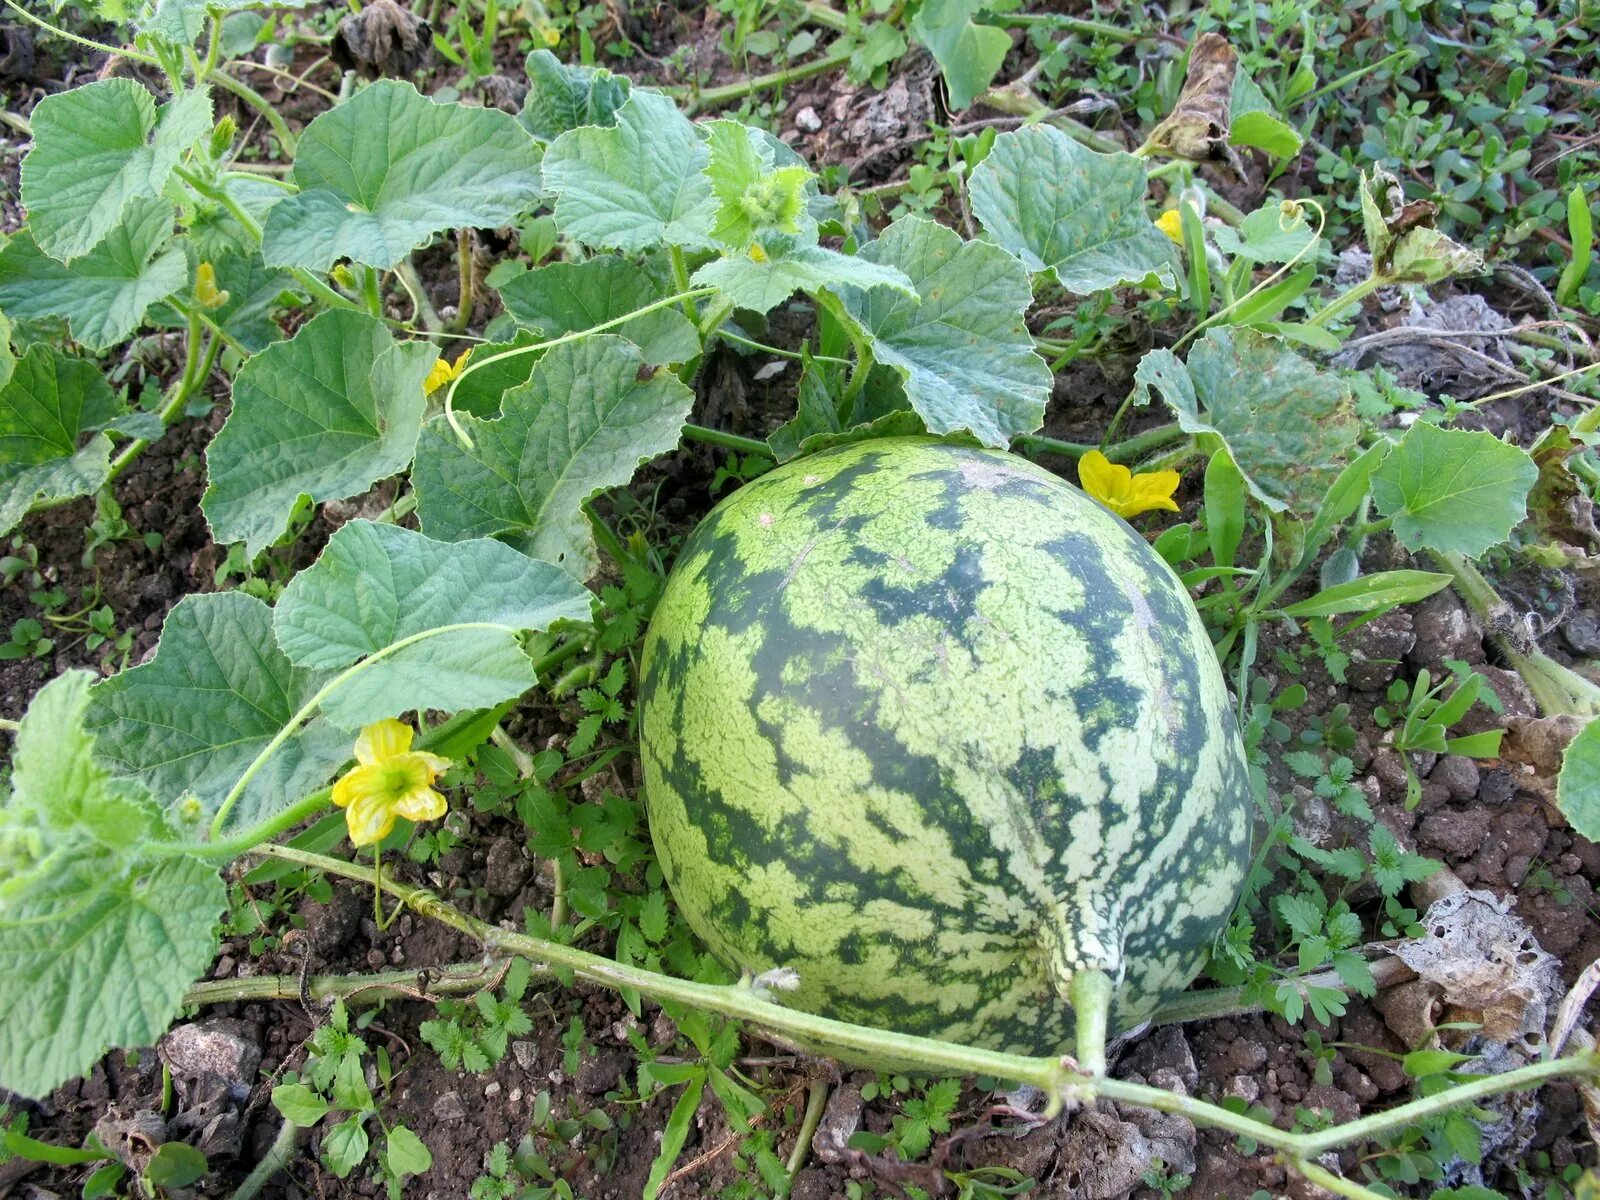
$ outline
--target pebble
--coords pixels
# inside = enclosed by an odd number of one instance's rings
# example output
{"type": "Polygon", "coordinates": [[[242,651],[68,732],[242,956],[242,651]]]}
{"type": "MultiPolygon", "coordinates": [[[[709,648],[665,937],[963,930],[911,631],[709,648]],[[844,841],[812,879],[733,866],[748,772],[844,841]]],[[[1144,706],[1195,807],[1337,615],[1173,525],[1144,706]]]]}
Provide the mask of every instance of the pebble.
{"type": "Polygon", "coordinates": [[[434,1117],[441,1122],[453,1122],[465,1119],[467,1112],[461,1096],[454,1090],[443,1094],[436,1099],[431,1110],[434,1117]]]}
{"type": "Polygon", "coordinates": [[[230,1018],[216,1019],[176,1026],[161,1039],[158,1050],[162,1060],[177,1074],[191,1076],[214,1074],[236,1083],[253,1084],[261,1059],[261,1049],[254,1029],[242,1021],[230,1018]]]}
{"type": "Polygon", "coordinates": [[[821,130],[822,122],[814,107],[807,105],[794,114],[794,121],[797,128],[807,133],[815,133],[821,130]]]}

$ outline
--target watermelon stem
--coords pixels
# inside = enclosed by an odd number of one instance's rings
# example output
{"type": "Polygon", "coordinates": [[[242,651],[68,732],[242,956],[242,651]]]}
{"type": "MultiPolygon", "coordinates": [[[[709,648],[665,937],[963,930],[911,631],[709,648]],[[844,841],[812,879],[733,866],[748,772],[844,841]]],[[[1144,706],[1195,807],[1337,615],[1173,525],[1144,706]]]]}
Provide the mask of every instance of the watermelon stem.
{"type": "Polygon", "coordinates": [[[1108,1017],[1113,991],[1112,981],[1104,971],[1090,969],[1076,972],[1071,976],[1067,989],[1068,999],[1074,1011],[1076,1026],[1076,1058],[1079,1069],[1091,1078],[1106,1074],[1106,1052],[1108,1017]]]}

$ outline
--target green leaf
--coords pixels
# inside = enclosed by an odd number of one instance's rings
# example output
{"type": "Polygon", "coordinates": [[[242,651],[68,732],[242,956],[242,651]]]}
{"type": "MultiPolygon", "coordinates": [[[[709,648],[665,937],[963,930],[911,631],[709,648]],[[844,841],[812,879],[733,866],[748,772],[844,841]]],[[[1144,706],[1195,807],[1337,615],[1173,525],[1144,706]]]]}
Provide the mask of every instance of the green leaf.
{"type": "Polygon", "coordinates": [[[703,172],[710,155],[695,127],[666,96],[637,90],[616,113],[614,127],[582,127],[560,135],[550,146],[544,160],[545,185],[555,196],[555,218],[563,233],[588,246],[639,253],[666,244],[689,249],[710,249],[715,208],[710,182],[703,172]]]}
{"type": "Polygon", "coordinates": [[[763,243],[763,258],[735,253],[711,261],[697,271],[691,280],[696,286],[710,285],[721,289],[738,307],[764,314],[799,290],[813,295],[822,289],[891,287],[914,301],[918,295],[908,276],[897,267],[879,264],[788,238],[772,238],[763,243]]]}
{"type": "Polygon", "coordinates": [[[1414,570],[1395,570],[1362,577],[1324,589],[1308,599],[1287,606],[1281,610],[1283,615],[1294,617],[1321,617],[1353,613],[1363,613],[1417,602],[1441,590],[1451,582],[1451,575],[1414,570]]]}
{"type": "Polygon", "coordinates": [[[1600,720],[1590,720],[1566,748],[1557,784],[1557,804],[1573,829],[1581,836],[1592,841],[1600,839],[1600,720]]]}
{"type": "Polygon", "coordinates": [[[697,1074],[691,1078],[675,1104],[662,1133],[659,1150],[651,1168],[643,1190],[643,1200],[655,1200],[667,1176],[678,1159],[687,1138],[704,1089],[706,1079],[704,1068],[697,1068],[697,1074]]]}
{"type": "Polygon", "coordinates": [[[1314,513],[1341,470],[1345,454],[1356,444],[1359,429],[1348,388],[1337,376],[1323,372],[1273,338],[1245,329],[1213,328],[1191,350],[1186,364],[1164,348],[1147,353],[1135,371],[1135,384],[1144,400],[1153,386],[1176,414],[1183,430],[1198,435],[1216,435],[1227,447],[1257,500],[1274,512],[1314,513]]]}
{"type": "Polygon", "coordinates": [[[1235,73],[1231,92],[1229,140],[1231,145],[1257,148],[1277,158],[1291,158],[1298,154],[1303,144],[1301,135],[1275,114],[1269,101],[1242,66],[1235,73]]]}
{"type": "Polygon", "coordinates": [[[1053,380],[1048,368],[1036,352],[1022,318],[1032,299],[1030,277],[1020,261],[996,245],[964,241],[954,231],[918,216],[899,219],[860,253],[867,261],[900,269],[910,278],[920,298],[920,304],[889,288],[838,288],[849,316],[871,339],[874,358],[900,375],[911,407],[935,435],[969,429],[985,445],[1007,447],[1014,436],[1039,429],[1053,380]]]}
{"type": "Polygon", "coordinates": [[[1372,476],[1372,496],[1379,513],[1394,519],[1393,532],[1408,549],[1426,548],[1440,552],[1456,552],[1473,559],[1506,538],[1525,514],[1526,499],[1539,473],[1529,454],[1487,432],[1446,429],[1419,420],[1410,428],[1372,476]]]}
{"type": "Polygon", "coordinates": [[[285,336],[272,315],[283,294],[295,288],[292,277],[277,269],[268,267],[253,250],[250,254],[228,254],[211,259],[219,288],[228,293],[228,301],[206,315],[253,355],[285,336]]]}
{"type": "Polygon", "coordinates": [[[0,535],[10,531],[33,504],[88,494],[102,486],[109,471],[110,440],[101,431],[122,413],[122,407],[100,370],[90,361],[68,357],[43,343],[31,345],[0,391],[0,535]],[[95,435],[80,447],[84,433],[95,435]]]}
{"type": "Polygon", "coordinates": [[[974,23],[972,19],[984,6],[983,0],[925,0],[912,21],[912,31],[932,54],[943,72],[949,95],[949,106],[952,111],[965,110],[993,81],[1011,47],[1010,37],[1004,29],[974,23]]]}
{"type": "MultiPolygon", "coordinates": [[[[121,770],[139,777],[168,802],[193,791],[208,814],[214,811],[248,765],[326,681],[326,674],[294,666],[273,641],[270,608],[242,592],[186,596],[168,615],[153,660],[101,682],[95,689],[89,724],[97,731],[100,756],[121,770]]],[[[349,735],[314,720],[286,741],[256,775],[229,816],[229,828],[242,828],[269,817],[324,784],[334,770],[351,756],[349,735]]]]}
{"type": "Polygon", "coordinates": [[[364,1128],[365,1114],[356,1113],[351,1115],[327,1132],[322,1143],[323,1156],[330,1171],[338,1178],[344,1179],[365,1159],[369,1146],[369,1137],[364,1128]]]}
{"type": "Polygon", "coordinates": [[[581,504],[601,489],[626,483],[640,463],[675,446],[694,395],[673,373],[648,367],[635,347],[618,337],[601,334],[553,348],[538,364],[526,385],[506,392],[499,419],[460,418],[475,446],[465,450],[443,419],[430,422],[423,432],[412,477],[423,531],[440,538],[501,537],[528,553],[584,578],[596,560],[591,537],[581,504]]]}
{"type": "Polygon", "coordinates": [[[511,115],[492,109],[438,103],[419,94],[409,83],[380,79],[338,106],[315,117],[299,139],[292,179],[301,191],[275,204],[265,223],[262,253],[267,264],[325,271],[341,258],[386,269],[394,267],[435,234],[457,228],[493,228],[507,223],[533,204],[539,193],[539,147],[511,115]]]}
{"type": "Polygon", "coordinates": [[[45,840],[44,874],[16,870],[15,836],[0,840],[9,852],[5,893],[0,894],[0,968],[6,980],[7,1003],[0,1007],[0,1087],[38,1098],[88,1069],[109,1047],[153,1044],[180,1010],[184,991],[206,968],[215,952],[214,922],[226,905],[226,890],[214,867],[194,859],[176,856],[151,864],[128,861],[127,849],[160,829],[159,815],[148,793],[131,781],[113,778],[93,760],[94,741],[84,724],[90,675],[72,671],[53,680],[36,696],[17,734],[11,799],[0,813],[13,836],[19,825],[45,840]],[[50,847],[61,850],[59,862],[48,857],[50,847]]]}
{"type": "Polygon", "coordinates": [[[63,1146],[34,1139],[14,1128],[5,1130],[0,1140],[0,1147],[14,1155],[32,1162],[66,1166],[74,1166],[103,1161],[112,1156],[109,1150],[105,1149],[92,1133],[88,1139],[89,1145],[84,1148],[63,1146]]]}
{"type": "Polygon", "coordinates": [[[762,140],[758,132],[734,120],[717,120],[702,127],[707,134],[708,158],[705,173],[718,206],[711,236],[733,250],[742,250],[762,235],[800,235],[807,204],[806,186],[814,175],[804,164],[775,165],[773,147],[762,140]]]}
{"type": "Polygon", "coordinates": [[[232,412],[206,451],[209,483],[201,505],[218,542],[242,541],[252,557],[283,534],[301,496],[317,502],[359,494],[377,481],[404,469],[412,457],[426,402],[423,385],[436,356],[426,343],[395,343],[384,323],[360,313],[334,309],[317,316],[288,341],[276,343],[244,363],[234,382],[232,412]]]}
{"type": "Polygon", "coordinates": [[[580,126],[610,126],[614,124],[616,111],[627,101],[631,88],[630,80],[602,69],[563,65],[550,51],[541,49],[529,54],[525,67],[530,83],[519,120],[534,137],[547,142],[580,126]]]}
{"type": "Polygon", "coordinates": [[[1419,1049],[1406,1054],[1402,1061],[1402,1070],[1414,1079],[1450,1071],[1461,1064],[1473,1060],[1474,1055],[1465,1055],[1442,1049],[1419,1049]]]}
{"type": "Polygon", "coordinates": [[[1303,211],[1290,209],[1284,204],[1269,204],[1248,214],[1237,229],[1221,223],[1210,231],[1218,249],[1230,259],[1244,259],[1254,263],[1286,263],[1292,261],[1318,238],[1303,211]]]}
{"type": "Polygon", "coordinates": [[[284,1119],[301,1128],[308,1128],[318,1123],[327,1113],[330,1107],[327,1100],[302,1084],[278,1085],[272,1089],[271,1099],[274,1106],[284,1119]]]}
{"type": "MultiPolygon", "coordinates": [[[[595,327],[641,309],[669,295],[648,272],[616,256],[605,255],[574,263],[558,262],[526,271],[505,282],[498,289],[507,311],[518,324],[550,338],[595,327]]],[[[701,345],[696,327],[677,308],[666,308],[632,319],[610,331],[638,346],[646,362],[655,365],[686,362],[700,353],[701,345]]]]}
{"type": "Polygon", "coordinates": [[[384,1159],[391,1174],[398,1178],[423,1174],[431,1168],[433,1160],[430,1150],[415,1133],[404,1125],[396,1125],[388,1130],[385,1142],[384,1159]]]}
{"type": "Polygon", "coordinates": [[[1182,269],[1175,245],[1146,215],[1146,171],[1142,160],[1126,153],[1102,154],[1091,151],[1051,126],[1039,125],[998,135],[991,151],[973,173],[970,186],[972,210],[987,232],[1004,248],[1020,256],[1031,271],[1052,271],[1063,287],[1080,294],[1141,282],[1153,274],[1168,288],[1175,288],[1182,269]]]}
{"type": "Polygon", "coordinates": [[[189,148],[211,129],[211,101],[204,87],[180,93],[158,111],[150,91],[132,80],[114,77],[44,98],[34,109],[30,119],[34,142],[22,165],[21,195],[34,241],[44,253],[65,263],[88,253],[122,222],[125,210],[133,199],[157,200],[171,172],[189,148]]]}
{"type": "Polygon", "coordinates": [[[209,1169],[209,1163],[201,1151],[181,1141],[169,1141],[160,1145],[150,1159],[143,1175],[152,1187],[158,1189],[185,1188],[202,1178],[209,1169]]]}
{"type": "Polygon", "coordinates": [[[102,240],[67,266],[42,253],[28,229],[18,232],[0,251],[0,309],[14,320],[36,320],[54,316],[66,320],[75,339],[91,350],[103,350],[129,337],[139,325],[150,305],[184,287],[189,279],[183,250],[168,244],[173,228],[173,207],[164,200],[136,198],[126,204],[122,222],[110,230],[102,240]]]}
{"type": "Polygon", "coordinates": [[[210,12],[233,13],[255,8],[303,8],[310,0],[156,0],[150,17],[137,23],[141,32],[152,33],[176,47],[187,49],[192,46],[205,28],[210,12]]]}
{"type": "Polygon", "coordinates": [[[340,527],[318,560],[291,580],[273,614],[275,635],[286,656],[300,668],[334,670],[379,655],[325,699],[321,710],[332,722],[350,729],[413,709],[459,710],[489,707],[522,694],[535,683],[533,666],[519,643],[519,632],[547,629],[556,620],[585,621],[590,612],[590,593],[558,567],[528,557],[489,539],[446,544],[397,526],[357,520],[340,527]],[[450,626],[476,626],[436,633],[390,653],[390,646],[450,626]]]}

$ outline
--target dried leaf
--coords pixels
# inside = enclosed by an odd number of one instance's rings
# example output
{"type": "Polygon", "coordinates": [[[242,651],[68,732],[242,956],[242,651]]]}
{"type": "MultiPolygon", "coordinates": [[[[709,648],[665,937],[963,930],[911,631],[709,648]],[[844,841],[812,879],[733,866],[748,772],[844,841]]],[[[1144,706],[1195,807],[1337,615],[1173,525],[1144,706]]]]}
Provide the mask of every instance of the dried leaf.
{"type": "Polygon", "coordinates": [[[339,23],[330,47],[331,58],[343,70],[354,70],[369,80],[384,77],[407,78],[432,60],[432,32],[428,22],[392,0],[371,0],[359,12],[348,14],[339,23]]]}
{"type": "Polygon", "coordinates": [[[1185,83],[1171,112],[1148,135],[1146,143],[1170,156],[1197,162],[1218,162],[1228,165],[1236,175],[1243,177],[1242,163],[1229,143],[1233,86],[1238,66],[1234,50],[1221,35],[1208,31],[1195,40],[1191,49],[1185,83]]]}

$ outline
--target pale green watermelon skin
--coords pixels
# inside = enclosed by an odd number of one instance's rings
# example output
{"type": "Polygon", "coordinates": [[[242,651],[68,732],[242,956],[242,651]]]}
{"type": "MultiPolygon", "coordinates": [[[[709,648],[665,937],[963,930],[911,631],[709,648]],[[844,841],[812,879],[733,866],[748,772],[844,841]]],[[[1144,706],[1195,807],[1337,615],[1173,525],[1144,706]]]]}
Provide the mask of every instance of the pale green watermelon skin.
{"type": "Polygon", "coordinates": [[[1016,456],[918,438],[858,442],[794,462],[748,484],[718,506],[686,541],[645,637],[639,700],[643,773],[653,842],[678,908],[719,959],[752,972],[791,966],[801,985],[784,1003],[834,1018],[1014,1053],[1059,1054],[1071,1046],[1073,1015],[1061,996],[1071,971],[1098,967],[1117,980],[1112,1024],[1128,1028],[1192,980],[1232,910],[1248,868],[1251,803],[1246,763],[1226,689],[1207,634],[1183,586],[1133,528],[1060,478],[1016,456]]]}

